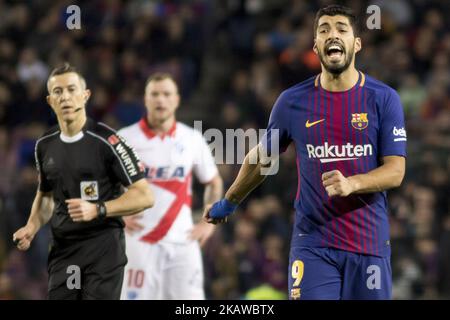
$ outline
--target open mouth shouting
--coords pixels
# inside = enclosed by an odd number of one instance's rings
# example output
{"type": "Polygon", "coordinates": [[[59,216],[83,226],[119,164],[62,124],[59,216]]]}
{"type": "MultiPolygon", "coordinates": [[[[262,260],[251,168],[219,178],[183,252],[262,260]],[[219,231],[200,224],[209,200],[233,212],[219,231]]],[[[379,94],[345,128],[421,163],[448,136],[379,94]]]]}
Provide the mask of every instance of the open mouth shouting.
{"type": "Polygon", "coordinates": [[[345,51],[342,45],[338,43],[334,42],[333,42],[329,44],[325,49],[326,56],[332,61],[340,61],[343,56],[344,56],[345,52],[345,51]]]}

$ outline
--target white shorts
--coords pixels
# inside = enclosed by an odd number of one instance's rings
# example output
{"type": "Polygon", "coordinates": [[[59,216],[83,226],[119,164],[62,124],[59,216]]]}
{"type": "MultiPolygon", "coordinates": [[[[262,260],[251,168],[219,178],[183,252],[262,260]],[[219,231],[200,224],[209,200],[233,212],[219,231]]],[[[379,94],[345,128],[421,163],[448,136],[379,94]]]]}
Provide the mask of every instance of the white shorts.
{"type": "Polygon", "coordinates": [[[128,259],[128,264],[126,265],[121,297],[122,300],[201,300],[205,299],[203,284],[203,267],[200,247],[197,241],[192,241],[185,244],[160,243],[152,244],[140,241],[133,237],[126,235],[126,252],[128,259]]]}

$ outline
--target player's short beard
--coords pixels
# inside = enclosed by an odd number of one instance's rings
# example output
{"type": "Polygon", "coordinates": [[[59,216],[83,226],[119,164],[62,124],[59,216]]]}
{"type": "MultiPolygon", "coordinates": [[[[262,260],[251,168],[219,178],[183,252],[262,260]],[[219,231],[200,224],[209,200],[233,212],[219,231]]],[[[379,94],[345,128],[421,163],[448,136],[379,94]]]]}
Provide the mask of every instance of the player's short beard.
{"type": "Polygon", "coordinates": [[[345,59],[343,63],[343,64],[338,65],[334,64],[327,64],[326,60],[325,59],[326,54],[323,52],[319,50],[319,58],[322,64],[328,72],[336,76],[340,75],[343,72],[348,69],[348,68],[352,62],[353,57],[354,53],[354,47],[352,47],[347,51],[345,51],[345,59]]]}
{"type": "Polygon", "coordinates": [[[151,118],[152,118],[151,124],[155,125],[158,124],[158,125],[162,124],[167,121],[174,116],[174,113],[163,114],[165,115],[158,117],[153,115],[151,118]]]}

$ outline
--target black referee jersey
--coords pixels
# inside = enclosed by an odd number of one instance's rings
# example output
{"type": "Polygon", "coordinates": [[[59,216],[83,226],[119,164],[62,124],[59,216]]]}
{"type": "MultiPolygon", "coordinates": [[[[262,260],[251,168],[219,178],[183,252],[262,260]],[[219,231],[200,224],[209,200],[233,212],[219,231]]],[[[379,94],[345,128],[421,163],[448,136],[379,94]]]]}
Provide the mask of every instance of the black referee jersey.
{"type": "Polygon", "coordinates": [[[121,186],[128,186],[144,177],[144,168],[135,152],[114,130],[102,123],[96,123],[88,118],[86,124],[78,135],[69,138],[62,136],[58,126],[54,127],[45,133],[37,142],[35,148],[36,165],[39,172],[39,190],[45,192],[52,191],[55,204],[53,215],[50,222],[54,240],[77,240],[91,237],[108,228],[123,228],[124,224],[120,217],[109,217],[103,220],[95,219],[88,222],[73,222],[68,213],[67,206],[65,200],[73,198],[81,198],[90,202],[107,201],[119,197],[123,192],[121,186]]]}

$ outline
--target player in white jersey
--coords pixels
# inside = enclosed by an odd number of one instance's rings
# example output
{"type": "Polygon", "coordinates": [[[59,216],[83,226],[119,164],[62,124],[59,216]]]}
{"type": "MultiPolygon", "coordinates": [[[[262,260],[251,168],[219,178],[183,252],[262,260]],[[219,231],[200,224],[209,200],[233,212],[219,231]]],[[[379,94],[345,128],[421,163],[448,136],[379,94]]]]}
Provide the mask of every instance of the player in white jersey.
{"type": "Polygon", "coordinates": [[[219,201],[222,195],[223,184],[210,150],[201,133],[188,126],[176,121],[175,113],[180,101],[177,85],[173,78],[167,74],[158,73],[153,75],[147,80],[144,99],[148,114],[138,122],[119,131],[119,135],[123,136],[139,155],[146,167],[147,179],[155,196],[155,206],[126,220],[126,253],[128,258],[122,290],[121,299],[204,299],[203,276],[203,267],[200,246],[212,235],[214,227],[201,220],[194,226],[191,209],[191,187],[193,175],[205,186],[204,197],[204,206],[219,201]]]}

